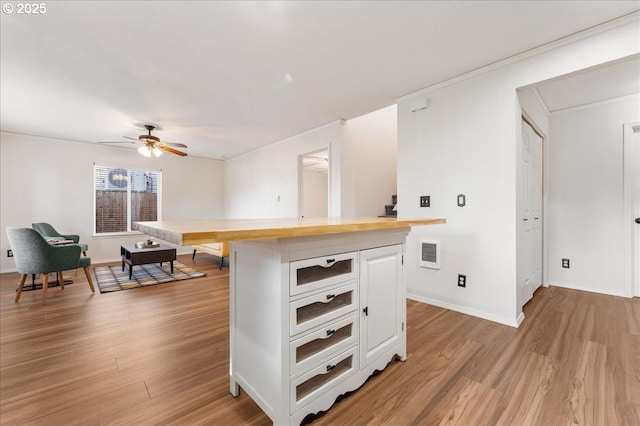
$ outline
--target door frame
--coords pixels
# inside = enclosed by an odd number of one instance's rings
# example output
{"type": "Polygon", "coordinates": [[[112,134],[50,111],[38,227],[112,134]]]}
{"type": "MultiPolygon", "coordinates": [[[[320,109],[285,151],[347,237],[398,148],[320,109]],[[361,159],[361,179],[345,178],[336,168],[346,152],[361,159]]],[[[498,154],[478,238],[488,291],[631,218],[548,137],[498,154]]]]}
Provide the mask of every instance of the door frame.
{"type": "Polygon", "coordinates": [[[628,297],[636,296],[640,298],[640,232],[637,231],[638,225],[634,224],[635,214],[635,204],[640,196],[634,189],[634,181],[640,178],[640,167],[635,159],[640,149],[640,143],[634,143],[634,133],[640,134],[640,122],[634,123],[624,123],[623,128],[623,167],[624,173],[623,177],[624,197],[624,234],[625,232],[624,259],[625,264],[624,271],[624,295],[628,297]]]}
{"type": "Polygon", "coordinates": [[[331,217],[332,207],[331,167],[331,148],[329,144],[327,147],[303,153],[298,155],[298,208],[297,217],[302,219],[304,212],[304,173],[304,157],[326,152],[328,165],[327,170],[327,217],[331,217]]]}

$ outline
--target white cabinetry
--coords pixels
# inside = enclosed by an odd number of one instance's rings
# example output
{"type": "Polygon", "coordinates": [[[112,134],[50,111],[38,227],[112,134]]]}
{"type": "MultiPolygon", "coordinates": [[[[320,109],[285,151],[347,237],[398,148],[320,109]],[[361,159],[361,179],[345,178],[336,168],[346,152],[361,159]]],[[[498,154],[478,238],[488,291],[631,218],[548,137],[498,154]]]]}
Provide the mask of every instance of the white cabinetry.
{"type": "Polygon", "coordinates": [[[237,396],[241,386],[276,424],[299,424],[307,415],[329,409],[339,395],[358,389],[375,370],[382,370],[394,357],[406,359],[405,316],[405,289],[402,272],[402,259],[407,228],[396,229],[232,243],[231,249],[230,304],[230,391],[237,396]]]}
{"type": "Polygon", "coordinates": [[[403,328],[405,323],[404,312],[404,306],[405,296],[402,284],[402,246],[398,245],[384,247],[360,251],[360,304],[362,312],[360,339],[360,363],[363,368],[379,357],[386,355],[388,360],[389,352],[394,352],[400,340],[404,338],[403,328]]]}

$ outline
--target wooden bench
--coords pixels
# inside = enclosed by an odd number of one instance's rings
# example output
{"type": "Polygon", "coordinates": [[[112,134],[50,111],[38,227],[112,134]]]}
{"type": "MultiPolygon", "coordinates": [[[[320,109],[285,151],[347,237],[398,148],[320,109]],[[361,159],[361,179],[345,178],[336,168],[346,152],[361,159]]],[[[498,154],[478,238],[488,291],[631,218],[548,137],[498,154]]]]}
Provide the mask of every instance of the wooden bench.
{"type": "Polygon", "coordinates": [[[216,256],[220,258],[219,269],[222,269],[224,257],[229,257],[229,245],[228,241],[223,243],[211,243],[207,244],[193,245],[193,249],[192,260],[194,259],[197,251],[204,252],[216,256]]]}

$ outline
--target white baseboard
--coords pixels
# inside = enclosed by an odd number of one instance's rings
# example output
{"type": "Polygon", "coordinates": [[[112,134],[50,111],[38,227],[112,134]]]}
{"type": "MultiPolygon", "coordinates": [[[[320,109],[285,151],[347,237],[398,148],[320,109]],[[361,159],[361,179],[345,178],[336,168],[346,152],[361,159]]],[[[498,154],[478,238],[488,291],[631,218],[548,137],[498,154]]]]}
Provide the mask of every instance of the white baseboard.
{"type": "Polygon", "coordinates": [[[582,287],[564,283],[554,282],[552,283],[548,283],[548,286],[564,288],[595,293],[629,298],[632,297],[623,293],[613,292],[609,290],[605,289],[595,289],[582,287]]]}
{"type": "Polygon", "coordinates": [[[521,312],[518,318],[513,319],[478,310],[445,302],[414,294],[408,293],[406,298],[413,300],[435,306],[447,309],[465,314],[484,319],[506,325],[517,328],[521,324],[524,319],[524,314],[521,312]]]}

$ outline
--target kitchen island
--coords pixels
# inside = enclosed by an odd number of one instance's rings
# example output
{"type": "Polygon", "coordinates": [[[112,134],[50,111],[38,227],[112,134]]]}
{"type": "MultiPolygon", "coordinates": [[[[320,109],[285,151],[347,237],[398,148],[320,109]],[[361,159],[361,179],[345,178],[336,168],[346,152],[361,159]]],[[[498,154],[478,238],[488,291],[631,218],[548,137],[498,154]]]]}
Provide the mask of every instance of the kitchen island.
{"type": "Polygon", "coordinates": [[[182,245],[231,241],[230,266],[230,391],[236,397],[243,388],[276,424],[299,424],[308,415],[329,409],[339,395],[358,389],[375,370],[382,370],[394,359],[406,360],[406,300],[403,268],[406,236],[412,226],[445,224],[443,219],[324,218],[320,219],[288,219],[138,222],[133,227],[153,237],[182,245]]]}

